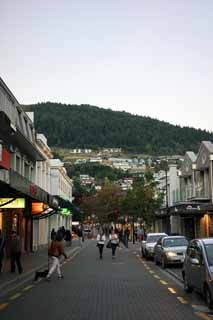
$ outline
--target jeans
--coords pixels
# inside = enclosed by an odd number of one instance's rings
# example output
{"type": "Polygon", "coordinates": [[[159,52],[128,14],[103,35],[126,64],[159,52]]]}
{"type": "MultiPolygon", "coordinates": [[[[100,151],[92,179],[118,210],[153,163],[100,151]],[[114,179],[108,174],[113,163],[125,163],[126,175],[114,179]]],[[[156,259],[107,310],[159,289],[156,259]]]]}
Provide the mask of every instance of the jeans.
{"type": "Polygon", "coordinates": [[[55,270],[56,268],[59,277],[61,277],[61,275],[60,262],[58,257],[53,256],[51,257],[52,259],[52,265],[48,273],[47,277],[50,277],[55,270]]]}
{"type": "Polygon", "coordinates": [[[117,246],[117,244],[111,243],[112,251],[112,255],[114,258],[116,250],[117,246]]]}
{"type": "Polygon", "coordinates": [[[16,264],[19,272],[20,273],[22,273],[23,269],[22,268],[20,258],[21,260],[21,252],[17,252],[19,253],[12,253],[10,257],[11,261],[11,272],[15,272],[16,268],[16,264]]]}
{"type": "Polygon", "coordinates": [[[104,244],[98,244],[98,245],[100,256],[101,259],[102,257],[103,252],[104,244]]]}

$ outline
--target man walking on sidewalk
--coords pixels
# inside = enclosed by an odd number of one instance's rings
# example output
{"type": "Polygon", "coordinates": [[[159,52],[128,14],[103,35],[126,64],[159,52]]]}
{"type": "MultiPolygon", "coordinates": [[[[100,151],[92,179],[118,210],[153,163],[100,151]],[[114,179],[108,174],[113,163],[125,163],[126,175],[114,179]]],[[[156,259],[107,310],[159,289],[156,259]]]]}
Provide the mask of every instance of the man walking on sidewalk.
{"type": "Polygon", "coordinates": [[[4,254],[5,241],[3,236],[2,233],[1,228],[0,230],[0,274],[2,271],[2,266],[3,262],[4,254]]]}
{"type": "Polygon", "coordinates": [[[14,231],[12,231],[12,233],[11,238],[12,236],[10,247],[10,251],[11,267],[11,271],[12,273],[15,272],[16,266],[17,265],[18,270],[20,274],[24,271],[23,270],[21,264],[21,248],[20,239],[16,232],[14,231]]]}
{"type": "Polygon", "coordinates": [[[64,248],[61,236],[59,235],[61,234],[57,234],[56,239],[57,240],[52,240],[50,247],[48,251],[48,255],[51,257],[52,261],[52,265],[50,269],[46,278],[49,281],[52,274],[56,269],[57,271],[59,280],[60,279],[64,278],[63,277],[61,273],[60,262],[60,260],[59,259],[62,254],[67,260],[67,256],[65,252],[64,253],[64,248]]]}

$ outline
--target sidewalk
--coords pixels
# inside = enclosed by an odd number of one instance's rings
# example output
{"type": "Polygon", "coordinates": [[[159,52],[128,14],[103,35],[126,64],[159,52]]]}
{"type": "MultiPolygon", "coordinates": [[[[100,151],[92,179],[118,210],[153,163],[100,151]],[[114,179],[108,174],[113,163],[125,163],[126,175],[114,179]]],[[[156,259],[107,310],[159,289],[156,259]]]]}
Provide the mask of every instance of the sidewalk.
{"type": "MultiPolygon", "coordinates": [[[[23,272],[20,276],[19,272],[13,273],[10,272],[10,259],[5,259],[3,263],[3,271],[0,275],[0,297],[7,292],[16,288],[22,285],[30,280],[34,278],[35,271],[47,268],[48,263],[48,259],[47,248],[45,248],[37,252],[25,254],[23,254],[21,260],[23,268],[23,272]]],[[[80,249],[78,240],[72,240],[72,247],[65,247],[65,251],[69,257],[74,251],[76,251],[79,247],[80,249]]]]}

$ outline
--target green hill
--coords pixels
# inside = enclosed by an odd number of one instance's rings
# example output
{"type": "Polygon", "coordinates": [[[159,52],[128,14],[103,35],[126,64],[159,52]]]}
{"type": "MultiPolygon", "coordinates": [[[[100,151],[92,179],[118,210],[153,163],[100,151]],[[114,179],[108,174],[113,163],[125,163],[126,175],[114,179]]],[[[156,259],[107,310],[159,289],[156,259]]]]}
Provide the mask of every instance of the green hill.
{"type": "Polygon", "coordinates": [[[35,115],[35,125],[37,132],[41,132],[45,134],[48,139],[48,144],[53,147],[72,148],[80,147],[87,148],[120,147],[127,151],[151,154],[182,154],[188,150],[197,151],[201,141],[206,140],[213,140],[213,134],[204,130],[177,126],[161,121],[147,117],[133,115],[125,112],[119,112],[88,105],[68,105],[64,104],[47,102],[28,106],[24,106],[26,111],[34,111],[35,115]]]}

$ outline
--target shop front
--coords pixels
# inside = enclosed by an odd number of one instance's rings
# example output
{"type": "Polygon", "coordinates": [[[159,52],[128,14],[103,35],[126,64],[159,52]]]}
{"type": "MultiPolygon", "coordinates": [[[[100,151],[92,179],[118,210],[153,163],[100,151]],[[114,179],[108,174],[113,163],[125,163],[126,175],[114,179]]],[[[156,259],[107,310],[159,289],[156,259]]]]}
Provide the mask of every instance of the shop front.
{"type": "Polygon", "coordinates": [[[57,210],[58,206],[58,202],[56,198],[55,200],[51,195],[48,195],[48,204],[47,204],[43,202],[36,201],[32,201],[32,205],[31,209],[33,224],[33,238],[32,243],[33,251],[36,251],[45,246],[48,245],[52,228],[56,229],[57,231],[58,227],[58,217],[59,215],[57,210]],[[52,225],[53,220],[54,222],[54,228],[52,225]]]}
{"type": "Polygon", "coordinates": [[[0,198],[0,228],[6,240],[6,253],[9,254],[9,248],[10,244],[11,232],[14,231],[20,236],[21,243],[21,247],[22,251],[30,251],[31,229],[31,221],[30,217],[25,215],[25,211],[27,204],[27,198],[0,198]]]}

